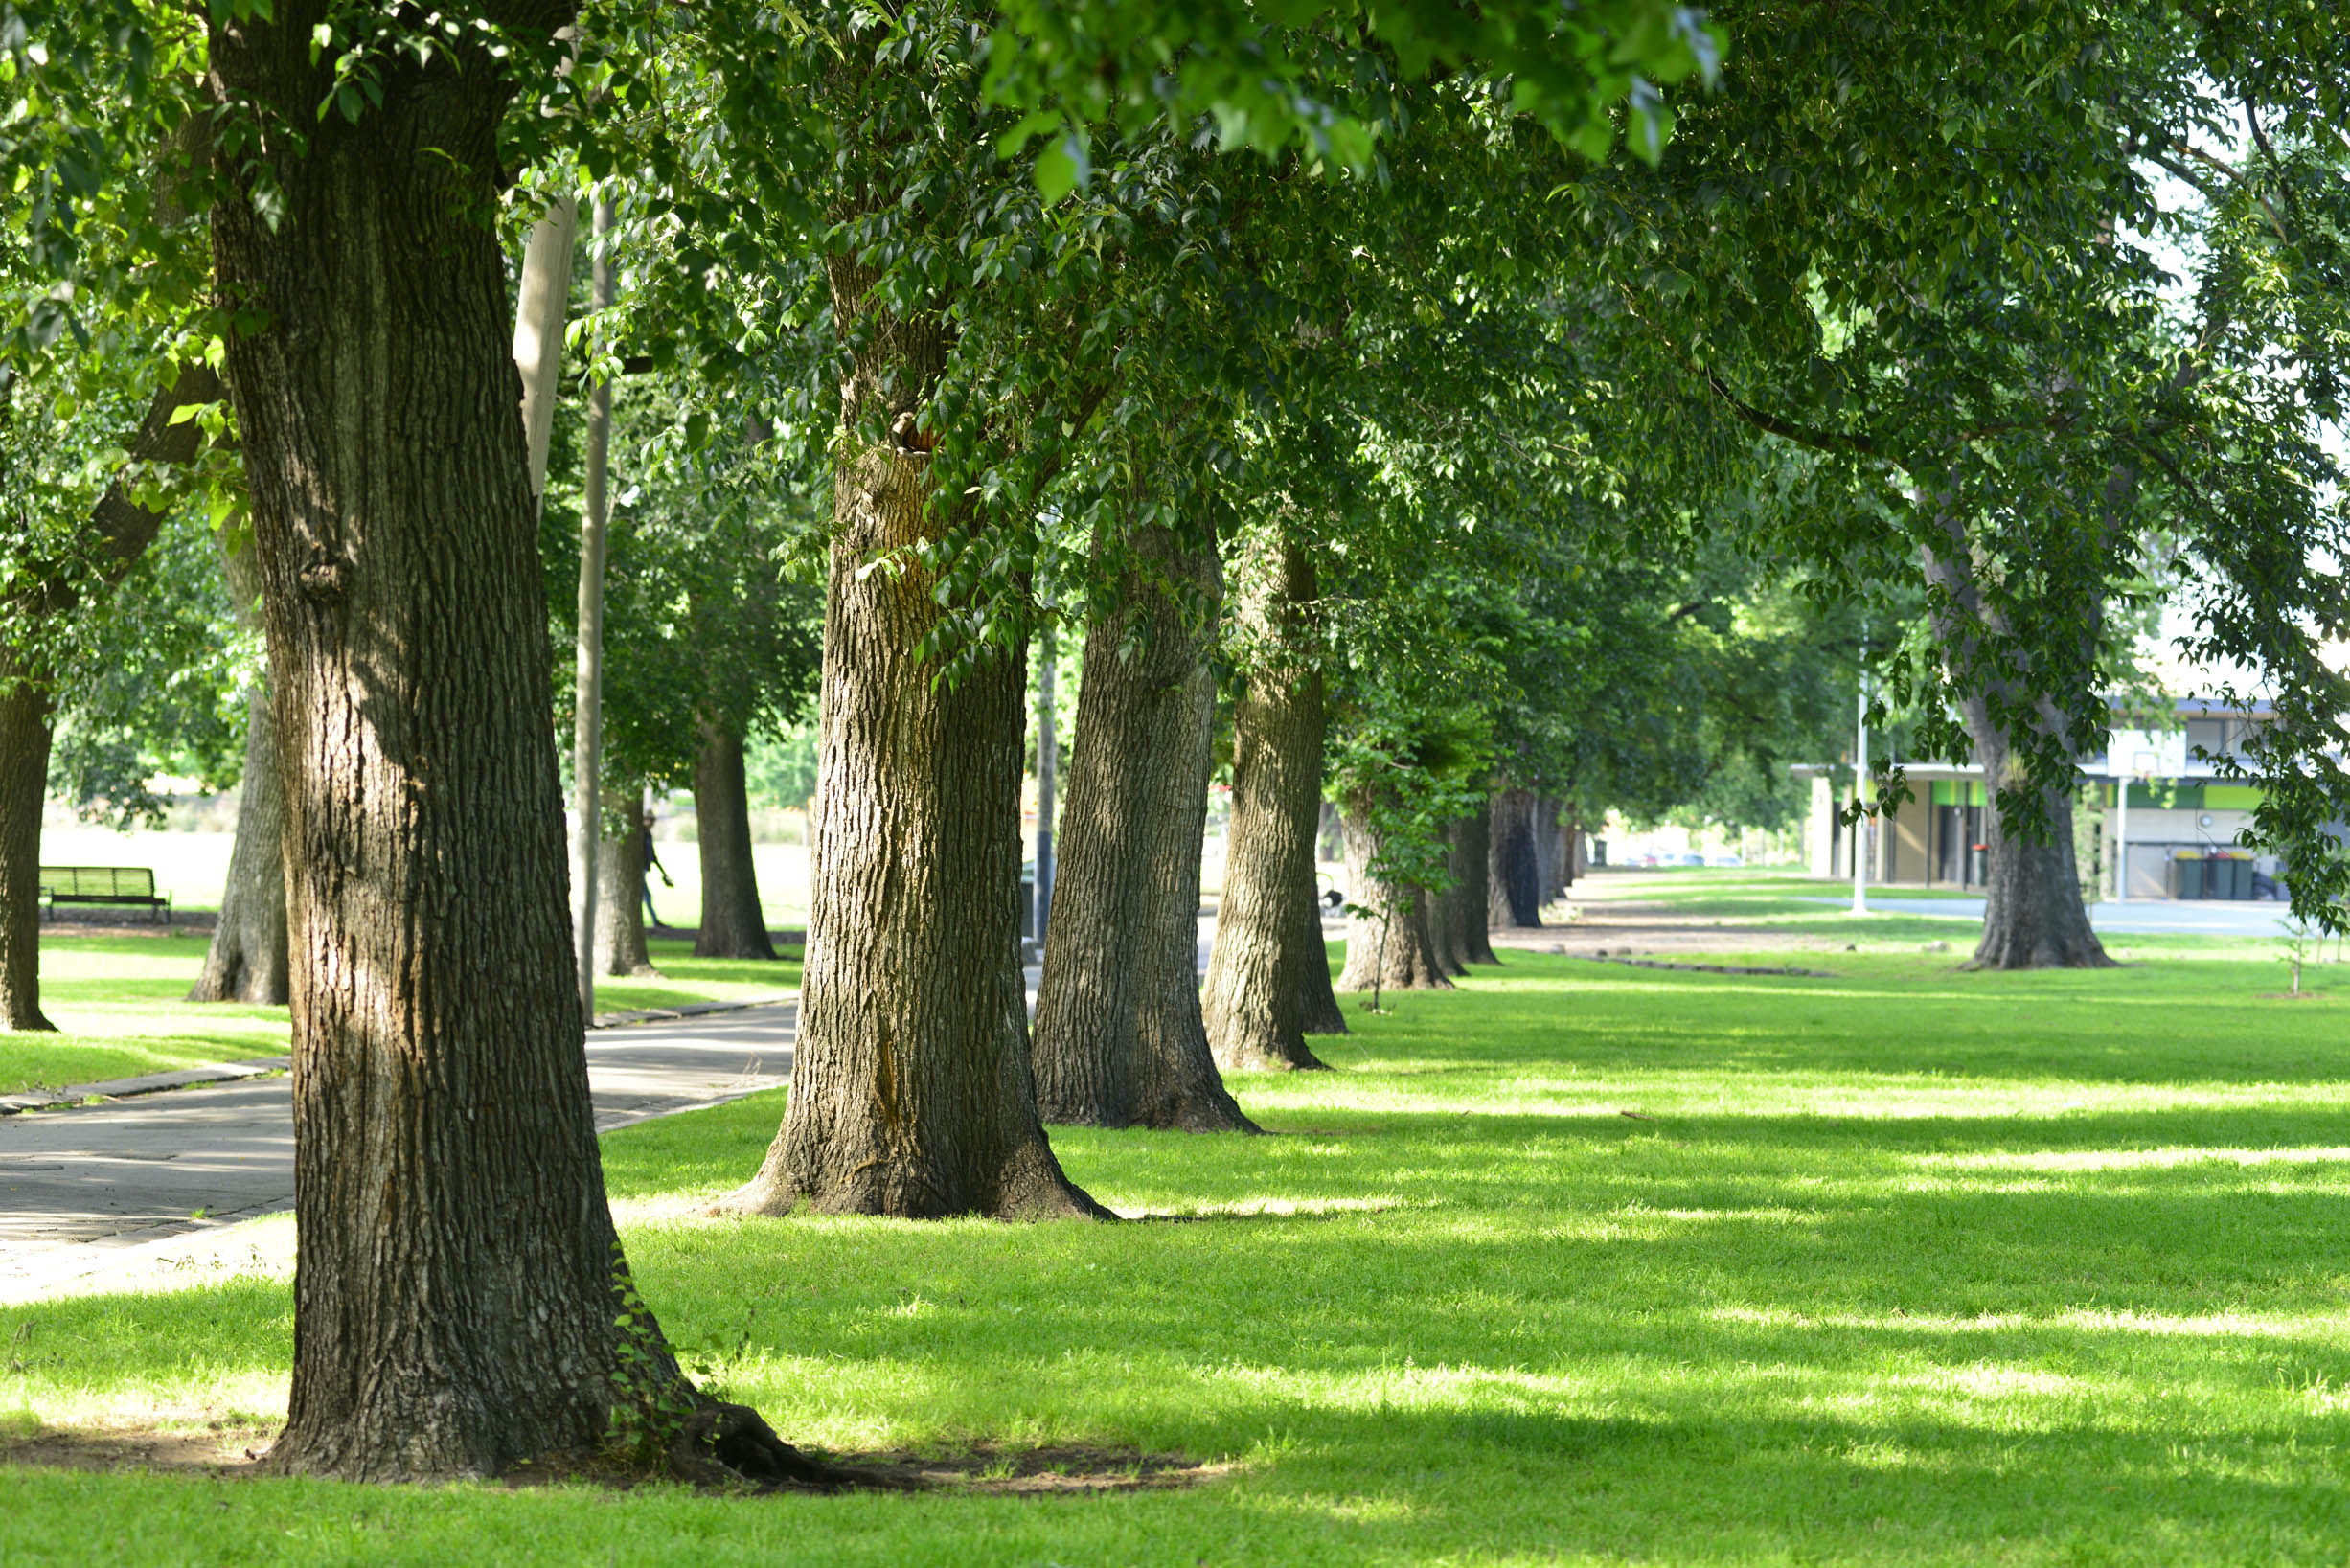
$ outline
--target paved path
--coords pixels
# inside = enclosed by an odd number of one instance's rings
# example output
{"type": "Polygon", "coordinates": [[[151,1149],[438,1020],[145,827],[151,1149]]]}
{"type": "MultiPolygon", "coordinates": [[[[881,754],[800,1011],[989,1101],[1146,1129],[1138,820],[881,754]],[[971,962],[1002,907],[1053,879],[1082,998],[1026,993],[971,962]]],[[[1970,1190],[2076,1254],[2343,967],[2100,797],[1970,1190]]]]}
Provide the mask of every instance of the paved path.
{"type": "MultiPolygon", "coordinates": [[[[72,1105],[0,1118],[0,1301],[20,1300],[79,1280],[89,1285],[130,1277],[143,1267],[208,1257],[207,1233],[291,1207],[293,1148],[288,1080],[280,1074],[147,1094],[100,1106],[72,1105]]],[[[716,1103],[788,1082],[796,1026],[796,1001],[594,1031],[586,1043],[598,1131],[716,1103]]],[[[1200,920],[1198,966],[1206,966],[1214,917],[1200,920]]],[[[1039,970],[1031,964],[1025,975],[1032,1012],[1039,970]]],[[[199,1074],[158,1075],[157,1082],[199,1074]]],[[[93,1085],[68,1091],[77,1101],[93,1085]]]]}
{"type": "MultiPolygon", "coordinates": [[[[121,1256],[291,1206],[293,1144],[287,1079],[279,1076],[150,1095],[100,1106],[68,1108],[0,1118],[0,1295],[15,1296],[99,1270],[121,1256]]],[[[679,1020],[595,1031],[586,1043],[598,1131],[721,1102],[788,1082],[797,1004],[784,1003],[679,1020]]]]}
{"type": "MultiPolygon", "coordinates": [[[[2264,900],[2203,900],[2108,902],[2091,906],[2091,919],[2094,929],[2120,934],[2182,934],[2269,938],[2278,934],[2278,921],[2290,919],[2289,907],[2282,902],[2264,900]]],[[[1869,909],[1876,913],[1940,916],[1981,920],[1985,909],[1981,898],[1922,898],[1882,895],[1872,889],[1868,897],[1869,909]]],[[[1850,906],[1849,894],[1841,897],[1810,897],[1810,901],[1850,906]]]]}

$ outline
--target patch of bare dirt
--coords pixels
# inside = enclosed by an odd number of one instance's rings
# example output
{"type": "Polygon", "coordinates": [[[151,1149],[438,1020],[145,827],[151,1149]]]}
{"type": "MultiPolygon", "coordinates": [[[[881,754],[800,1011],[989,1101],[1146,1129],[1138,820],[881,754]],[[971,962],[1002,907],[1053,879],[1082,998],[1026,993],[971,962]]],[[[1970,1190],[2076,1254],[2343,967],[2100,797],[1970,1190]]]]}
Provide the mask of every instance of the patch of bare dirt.
{"type": "Polygon", "coordinates": [[[44,1428],[32,1432],[0,1434],[0,1464],[96,1472],[134,1470],[232,1477],[255,1473],[268,1439],[254,1431],[223,1424],[206,1430],[114,1429],[82,1430],[44,1428]]]}
{"type": "MultiPolygon", "coordinates": [[[[1202,1463],[1178,1454],[1101,1445],[1072,1444],[1032,1448],[981,1445],[958,1454],[923,1456],[904,1451],[822,1455],[858,1488],[983,1495],[1043,1496],[1183,1488],[1221,1478],[1236,1468],[1231,1463],[1202,1463]]],[[[131,1471],[240,1479],[258,1477],[270,1435],[226,1422],[205,1430],[43,1428],[22,1433],[0,1432],[0,1464],[107,1474],[131,1471]]],[[[624,1491],[643,1483],[643,1476],[611,1474],[590,1466],[582,1469],[536,1468],[507,1477],[516,1487],[585,1480],[624,1491]]]]}
{"type": "Polygon", "coordinates": [[[903,1453],[829,1456],[833,1465],[897,1489],[940,1490],[985,1495],[1050,1495],[1183,1488],[1218,1479],[1233,1471],[1231,1463],[1203,1464],[1182,1455],[1098,1445],[1074,1444],[1024,1449],[982,1446],[953,1457],[919,1456],[903,1453]]]}

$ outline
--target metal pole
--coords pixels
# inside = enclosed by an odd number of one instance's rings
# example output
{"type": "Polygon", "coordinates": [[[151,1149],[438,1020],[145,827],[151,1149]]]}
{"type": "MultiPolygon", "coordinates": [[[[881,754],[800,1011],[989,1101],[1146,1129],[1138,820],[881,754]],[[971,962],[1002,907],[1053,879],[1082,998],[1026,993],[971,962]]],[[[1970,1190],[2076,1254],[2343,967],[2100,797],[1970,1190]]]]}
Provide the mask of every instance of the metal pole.
{"type": "Polygon", "coordinates": [[[1036,877],[1034,895],[1034,931],[1040,951],[1045,936],[1053,877],[1053,825],[1057,750],[1054,711],[1056,676],[1056,636],[1050,622],[1042,628],[1037,694],[1038,812],[1036,845],[1036,877]]]}
{"type": "MultiPolygon", "coordinates": [[[[1866,887],[1870,819],[1864,814],[1857,814],[1853,822],[1852,844],[1853,893],[1852,914],[1867,915],[1866,887]]],[[[1867,749],[1867,711],[1866,673],[1864,663],[1859,673],[1856,731],[1855,805],[1864,804],[1868,771],[1867,749]]]]}
{"type": "MultiPolygon", "coordinates": [[[[600,839],[601,678],[610,408],[609,383],[599,379],[592,387],[584,461],[584,504],[578,602],[578,636],[575,691],[575,840],[580,868],[573,914],[579,991],[584,1018],[594,1017],[594,940],[600,839]]],[[[616,290],[607,241],[615,217],[609,201],[599,195],[594,208],[593,302],[598,310],[613,305],[616,290]]]]}
{"type": "Polygon", "coordinates": [[[2129,775],[2116,766],[2115,860],[2114,898],[2117,902],[2126,900],[2129,897],[2127,879],[2127,824],[2129,775]]]}

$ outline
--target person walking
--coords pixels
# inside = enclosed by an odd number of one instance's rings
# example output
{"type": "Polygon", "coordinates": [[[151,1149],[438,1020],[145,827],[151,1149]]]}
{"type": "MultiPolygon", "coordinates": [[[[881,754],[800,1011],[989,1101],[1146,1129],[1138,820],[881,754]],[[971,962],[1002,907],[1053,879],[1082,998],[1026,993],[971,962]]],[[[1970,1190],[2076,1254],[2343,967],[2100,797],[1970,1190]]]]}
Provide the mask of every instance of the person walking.
{"type": "Polygon", "coordinates": [[[642,816],[641,832],[646,875],[639,880],[647,920],[654,929],[666,929],[656,911],[650,893],[650,875],[657,871],[665,886],[673,890],[674,882],[658,858],[652,835],[653,816],[648,809],[642,816]]]}

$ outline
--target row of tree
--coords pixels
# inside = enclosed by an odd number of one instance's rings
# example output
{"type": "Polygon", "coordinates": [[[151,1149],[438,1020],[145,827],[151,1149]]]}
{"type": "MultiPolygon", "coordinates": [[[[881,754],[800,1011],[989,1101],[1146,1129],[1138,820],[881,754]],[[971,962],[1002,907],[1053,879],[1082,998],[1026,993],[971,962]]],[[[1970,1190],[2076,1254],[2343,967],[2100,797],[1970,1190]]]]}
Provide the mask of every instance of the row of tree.
{"type": "Polygon", "coordinates": [[[598,379],[638,367],[639,519],[616,562],[611,784],[622,809],[692,756],[738,797],[742,739],[791,686],[733,676],[820,653],[810,915],[789,1106],[738,1212],[1103,1216],[1053,1153],[1043,1121],[1246,1130],[1218,1068],[1304,1067],[1335,1014],[1314,900],[1312,840],[1326,792],[1348,807],[1353,982],[1436,984],[1557,883],[1563,817],[1632,799],[1679,743],[1766,777],[1809,712],[1804,663],[1870,602],[1926,606],[1881,660],[1930,749],[1982,756],[1996,785],[1987,963],[2095,962],[2064,831],[2074,759],[2103,728],[2120,606],[2191,575],[2207,596],[2200,649],[2262,670],[2278,714],[2254,757],[2304,904],[2336,890],[2345,690],[2317,648],[2345,630],[2335,462],[2318,436],[2339,412],[2344,46],[2315,7],[1947,3],[1888,13],[1757,2],[1701,17],[1658,1],[1260,9],[1231,4],[812,7],[492,0],[427,12],[302,0],[219,0],[200,17],[133,0],[7,1],[1,154],[19,198],[7,233],[11,498],[0,739],[0,984],[18,1013],[59,639],[153,541],[184,468],[253,562],[282,812],[301,1245],[291,1416],[272,1466],[366,1479],[491,1471],[634,1435],[685,1474],[837,1479],[684,1377],[631,1283],[602,1191],[574,974],[551,650],[570,549],[544,512],[519,400],[509,289],[520,230],[584,170],[608,197],[618,298],[577,332],[598,379]],[[1061,890],[1031,1032],[1017,941],[1025,648],[1049,614],[1086,629],[1061,890]],[[1223,691],[1230,697],[1232,838],[1211,972],[1193,986],[1199,833],[1223,691]],[[111,487],[93,511],[41,466],[57,424],[114,414],[136,436],[85,466],[111,487]],[[821,570],[821,642],[794,641],[787,559],[821,570]],[[1696,692],[1755,722],[1676,724],[1696,692]]]}

